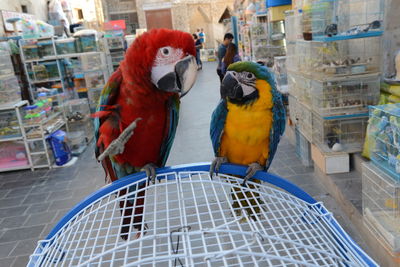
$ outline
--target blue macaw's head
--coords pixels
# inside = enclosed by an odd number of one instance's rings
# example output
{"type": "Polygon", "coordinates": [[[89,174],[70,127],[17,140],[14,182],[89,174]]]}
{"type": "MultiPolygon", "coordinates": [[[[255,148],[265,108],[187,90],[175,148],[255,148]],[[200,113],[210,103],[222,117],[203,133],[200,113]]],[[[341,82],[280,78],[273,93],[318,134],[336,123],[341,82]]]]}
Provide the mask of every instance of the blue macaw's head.
{"type": "Polygon", "coordinates": [[[264,80],[268,82],[271,86],[271,88],[275,88],[274,83],[273,77],[266,67],[259,64],[258,63],[242,61],[230,65],[224,78],[221,85],[221,94],[222,98],[234,104],[241,105],[246,105],[252,103],[258,99],[260,95],[260,90],[263,88],[257,88],[256,84],[257,80],[264,80]]]}

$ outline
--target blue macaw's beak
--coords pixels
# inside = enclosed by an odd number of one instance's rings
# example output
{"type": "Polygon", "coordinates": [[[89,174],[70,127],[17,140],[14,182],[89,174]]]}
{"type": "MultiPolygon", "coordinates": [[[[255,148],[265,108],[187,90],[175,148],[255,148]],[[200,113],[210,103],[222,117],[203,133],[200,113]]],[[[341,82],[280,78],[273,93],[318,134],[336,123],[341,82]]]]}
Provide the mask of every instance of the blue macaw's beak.
{"type": "Polygon", "coordinates": [[[176,62],[175,65],[167,66],[162,69],[160,74],[163,75],[157,81],[153,81],[157,88],[163,91],[168,92],[174,92],[178,93],[182,96],[189,92],[193,85],[196,79],[197,75],[197,67],[196,60],[194,56],[189,55],[182,59],[176,62]]]}
{"type": "Polygon", "coordinates": [[[224,99],[228,97],[230,99],[239,99],[243,98],[243,89],[241,85],[235,76],[230,72],[228,72],[224,77],[223,81],[222,82],[220,90],[221,90],[221,97],[224,99]]]}

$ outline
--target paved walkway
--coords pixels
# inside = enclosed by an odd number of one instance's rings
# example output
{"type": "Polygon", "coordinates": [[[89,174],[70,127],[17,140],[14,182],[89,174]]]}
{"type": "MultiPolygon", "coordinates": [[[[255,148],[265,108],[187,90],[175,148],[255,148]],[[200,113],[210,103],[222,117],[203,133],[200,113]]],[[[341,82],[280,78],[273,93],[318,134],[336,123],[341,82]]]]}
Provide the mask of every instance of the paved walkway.
{"type": "MultiPolygon", "coordinates": [[[[102,168],[94,159],[93,144],[84,153],[76,164],[71,167],[51,170],[27,171],[0,173],[0,267],[17,266],[25,266],[38,241],[46,236],[58,220],[72,207],[86,196],[104,185],[104,176],[102,168]]],[[[215,71],[216,63],[205,63],[196,84],[190,93],[182,99],[179,125],[176,138],[168,161],[168,165],[196,162],[209,161],[213,158],[211,143],[209,139],[209,123],[211,114],[219,99],[219,82],[215,71]]],[[[368,250],[361,241],[357,233],[331,196],[327,194],[313,174],[313,169],[303,167],[295,154],[294,148],[285,137],[280,143],[277,154],[270,171],[290,180],[301,187],[318,200],[323,201],[325,205],[335,216],[350,235],[363,247],[368,250]]]]}

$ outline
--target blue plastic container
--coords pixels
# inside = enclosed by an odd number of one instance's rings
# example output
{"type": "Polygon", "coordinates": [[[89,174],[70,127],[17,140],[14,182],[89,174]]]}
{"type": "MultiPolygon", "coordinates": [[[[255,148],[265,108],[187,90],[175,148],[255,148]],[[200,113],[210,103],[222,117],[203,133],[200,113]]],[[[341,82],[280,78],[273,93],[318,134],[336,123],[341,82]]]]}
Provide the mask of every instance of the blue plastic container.
{"type": "Polygon", "coordinates": [[[292,0],[266,0],[266,5],[268,8],[271,7],[279,6],[288,5],[292,4],[292,0]]]}
{"type": "Polygon", "coordinates": [[[61,166],[67,163],[72,157],[71,151],[66,142],[66,134],[65,132],[61,130],[57,130],[57,131],[51,134],[50,135],[47,139],[52,150],[55,159],[56,165],[61,166]]]}

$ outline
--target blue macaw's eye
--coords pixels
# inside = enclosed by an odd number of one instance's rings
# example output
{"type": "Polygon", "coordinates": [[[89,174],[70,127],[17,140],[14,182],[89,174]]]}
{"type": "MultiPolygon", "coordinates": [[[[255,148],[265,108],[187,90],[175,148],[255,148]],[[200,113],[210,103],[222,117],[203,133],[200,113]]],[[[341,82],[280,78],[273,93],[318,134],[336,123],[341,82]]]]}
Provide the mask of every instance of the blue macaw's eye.
{"type": "Polygon", "coordinates": [[[254,79],[255,77],[253,73],[248,73],[247,76],[248,79],[254,79]]]}

